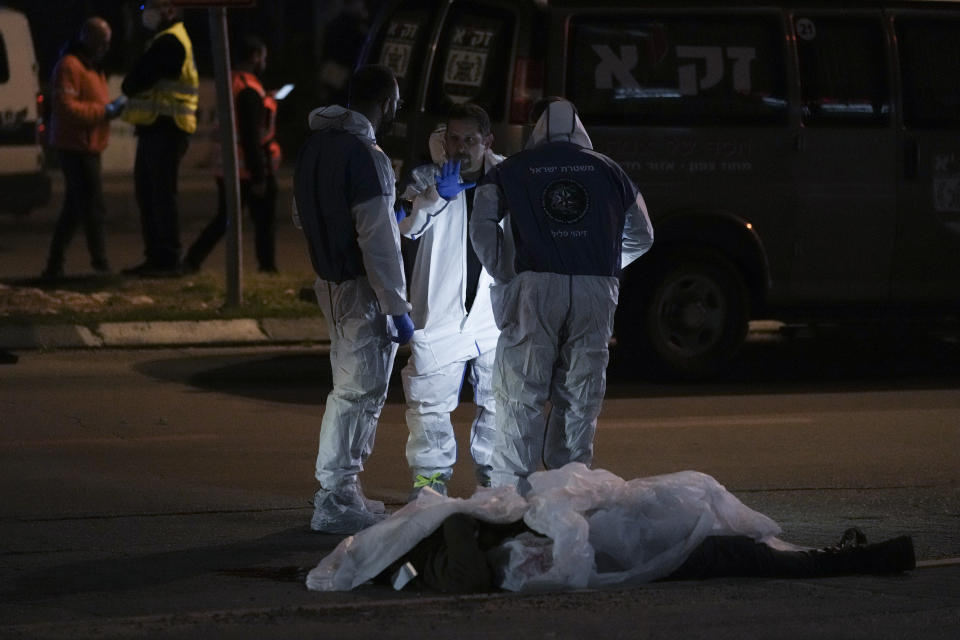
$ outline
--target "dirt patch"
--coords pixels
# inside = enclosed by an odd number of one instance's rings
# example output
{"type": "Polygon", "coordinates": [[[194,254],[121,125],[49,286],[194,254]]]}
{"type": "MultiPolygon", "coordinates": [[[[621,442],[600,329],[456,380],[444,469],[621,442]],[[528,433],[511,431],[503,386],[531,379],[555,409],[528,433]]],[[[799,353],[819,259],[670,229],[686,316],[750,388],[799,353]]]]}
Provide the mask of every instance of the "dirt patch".
{"type": "Polygon", "coordinates": [[[243,279],[243,304],[227,306],[224,278],[210,272],[203,272],[189,277],[148,279],[123,277],[119,275],[68,279],[52,282],[29,280],[0,282],[0,323],[62,323],[87,324],[96,322],[166,320],[196,320],[247,317],[298,317],[318,315],[319,310],[313,297],[300,294],[313,281],[310,273],[256,274],[243,279]]]}
{"type": "Polygon", "coordinates": [[[0,316],[25,315],[52,315],[66,312],[87,313],[101,311],[111,306],[123,305],[132,307],[153,305],[155,301],[149,296],[141,294],[128,295],[124,293],[101,291],[88,293],[59,289],[46,291],[39,288],[10,286],[0,283],[0,316]]]}

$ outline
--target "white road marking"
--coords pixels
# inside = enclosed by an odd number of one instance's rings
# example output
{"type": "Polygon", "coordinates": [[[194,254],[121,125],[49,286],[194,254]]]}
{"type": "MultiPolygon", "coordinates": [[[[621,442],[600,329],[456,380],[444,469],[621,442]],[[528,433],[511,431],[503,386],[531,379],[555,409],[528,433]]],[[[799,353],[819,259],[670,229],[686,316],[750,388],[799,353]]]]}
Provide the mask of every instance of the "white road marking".
{"type": "Polygon", "coordinates": [[[738,416],[693,416],[672,418],[650,419],[625,419],[621,418],[607,419],[601,418],[598,422],[598,428],[668,428],[713,427],[760,426],[809,424],[813,422],[812,418],[799,415],[738,416]]]}

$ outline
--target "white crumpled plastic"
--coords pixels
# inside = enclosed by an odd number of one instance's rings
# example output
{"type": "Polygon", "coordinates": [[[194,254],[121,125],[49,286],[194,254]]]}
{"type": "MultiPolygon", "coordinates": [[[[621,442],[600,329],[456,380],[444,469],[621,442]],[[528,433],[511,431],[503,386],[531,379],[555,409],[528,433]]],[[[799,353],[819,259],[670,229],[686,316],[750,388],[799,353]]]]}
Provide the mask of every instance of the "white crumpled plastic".
{"type": "Polygon", "coordinates": [[[775,538],[781,529],[771,518],[750,509],[709,475],[688,471],[626,481],[603,469],[591,470],[581,463],[571,463],[560,469],[530,474],[531,489],[526,501],[510,487],[480,489],[468,500],[446,498],[433,492],[422,491],[417,501],[404,507],[388,519],[345,540],[308,575],[307,587],[317,590],[348,590],[375,576],[438,527],[447,516],[460,510],[486,522],[511,522],[522,517],[530,528],[548,538],[528,533],[509,540],[487,554],[496,568],[500,587],[515,591],[548,590],[645,583],[665,576],[675,570],[708,535],[744,535],[773,544],[785,544],[775,538]]]}
{"type": "Polygon", "coordinates": [[[527,497],[530,507],[524,517],[527,526],[553,539],[552,565],[544,571],[529,570],[544,566],[542,547],[510,543],[510,559],[502,579],[502,588],[521,590],[597,587],[648,582],[665,576],[675,570],[708,535],[745,535],[761,541],[770,541],[781,529],[771,518],[750,509],[710,476],[699,472],[689,471],[626,481],[607,471],[589,469],[581,463],[572,463],[558,470],[534,473],[529,478],[532,488],[527,497]]]}
{"type": "Polygon", "coordinates": [[[438,528],[449,515],[460,512],[488,522],[506,523],[520,520],[528,505],[513,487],[499,487],[492,489],[479,488],[469,499],[448,498],[429,488],[421,489],[417,499],[392,514],[388,519],[345,539],[308,574],[306,584],[309,589],[323,591],[349,590],[373,578],[414,547],[418,542],[438,528]]]}

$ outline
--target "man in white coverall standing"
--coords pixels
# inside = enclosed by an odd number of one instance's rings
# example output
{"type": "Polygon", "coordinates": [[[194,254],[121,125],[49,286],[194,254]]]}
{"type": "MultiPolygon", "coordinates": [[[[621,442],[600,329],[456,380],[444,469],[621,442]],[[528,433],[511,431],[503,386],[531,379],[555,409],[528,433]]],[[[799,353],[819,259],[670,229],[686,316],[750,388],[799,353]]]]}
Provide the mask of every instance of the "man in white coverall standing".
{"type": "Polygon", "coordinates": [[[410,215],[398,223],[401,234],[420,241],[410,284],[415,330],[411,344],[411,356],[401,373],[408,406],[406,417],[409,433],[405,452],[413,477],[413,497],[426,485],[444,494],[458,453],[450,413],[457,407],[464,375],[472,386],[477,409],[471,428],[470,449],[479,485],[489,485],[489,460],[493,445],[495,404],[491,389],[494,354],[498,335],[491,308],[489,293],[492,278],[482,267],[468,237],[468,224],[473,208],[477,180],[504,159],[490,149],[493,139],[489,115],[477,104],[454,105],[447,116],[445,130],[439,130],[430,138],[435,164],[419,166],[412,173],[412,183],[403,196],[413,201],[410,215]]]}
{"type": "Polygon", "coordinates": [[[617,163],[595,151],[572,103],[562,99],[547,99],[524,151],[510,157],[486,175],[478,190],[469,233],[481,261],[498,283],[492,293],[494,312],[501,330],[497,346],[493,384],[496,401],[497,439],[491,459],[491,485],[515,485],[523,495],[531,488],[526,478],[543,462],[547,468],[558,468],[570,462],[592,463],[594,434],[605,391],[605,377],[621,270],[649,249],[654,235],[641,193],[617,163]],[[544,406],[551,402],[549,417],[544,406]]]}
{"type": "Polygon", "coordinates": [[[331,533],[353,533],[385,518],[383,503],[365,498],[357,478],[372,450],[377,425],[398,345],[408,342],[413,332],[400,251],[400,238],[394,214],[395,179],[390,160],[376,144],[375,132],[392,124],[400,98],[395,76],[387,66],[372,65],[359,69],[350,82],[350,110],[337,105],[317,109],[308,116],[312,133],[300,150],[294,180],[294,220],[306,236],[316,277],[315,292],[329,329],[333,388],[328,396],[321,426],[315,475],[321,487],[315,495],[311,529],[331,533]]]}

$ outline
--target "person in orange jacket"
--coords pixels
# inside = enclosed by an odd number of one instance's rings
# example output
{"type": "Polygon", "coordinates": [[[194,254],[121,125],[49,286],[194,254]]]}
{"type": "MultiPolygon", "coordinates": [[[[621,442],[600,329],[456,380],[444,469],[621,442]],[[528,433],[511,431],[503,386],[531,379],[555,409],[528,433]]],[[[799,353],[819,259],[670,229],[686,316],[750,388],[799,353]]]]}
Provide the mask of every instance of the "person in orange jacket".
{"type": "Polygon", "coordinates": [[[46,266],[42,274],[43,278],[59,278],[64,276],[65,251],[79,224],[83,223],[93,269],[101,274],[111,270],[106,253],[103,221],[105,212],[102,189],[100,153],[106,148],[109,137],[109,121],[121,113],[126,99],[122,96],[111,102],[108,93],[106,78],[100,63],[110,47],[111,28],[101,17],[91,17],[85,21],[77,37],[65,46],[52,74],[52,105],[48,144],[58,152],[65,183],[64,202],[54,230],[46,266]]]}
{"type": "MultiPolygon", "coordinates": [[[[256,256],[260,272],[277,272],[275,257],[275,209],[278,189],[275,174],[281,159],[281,149],[275,139],[275,124],[278,102],[263,89],[259,76],[266,68],[267,46],[256,36],[247,36],[240,39],[238,49],[238,60],[232,74],[232,90],[235,103],[241,206],[249,208],[254,227],[256,256]]],[[[202,263],[226,232],[227,226],[226,195],[222,167],[218,167],[217,178],[219,201],[217,215],[203,230],[187,251],[182,267],[185,273],[198,272],[202,263]]]]}

